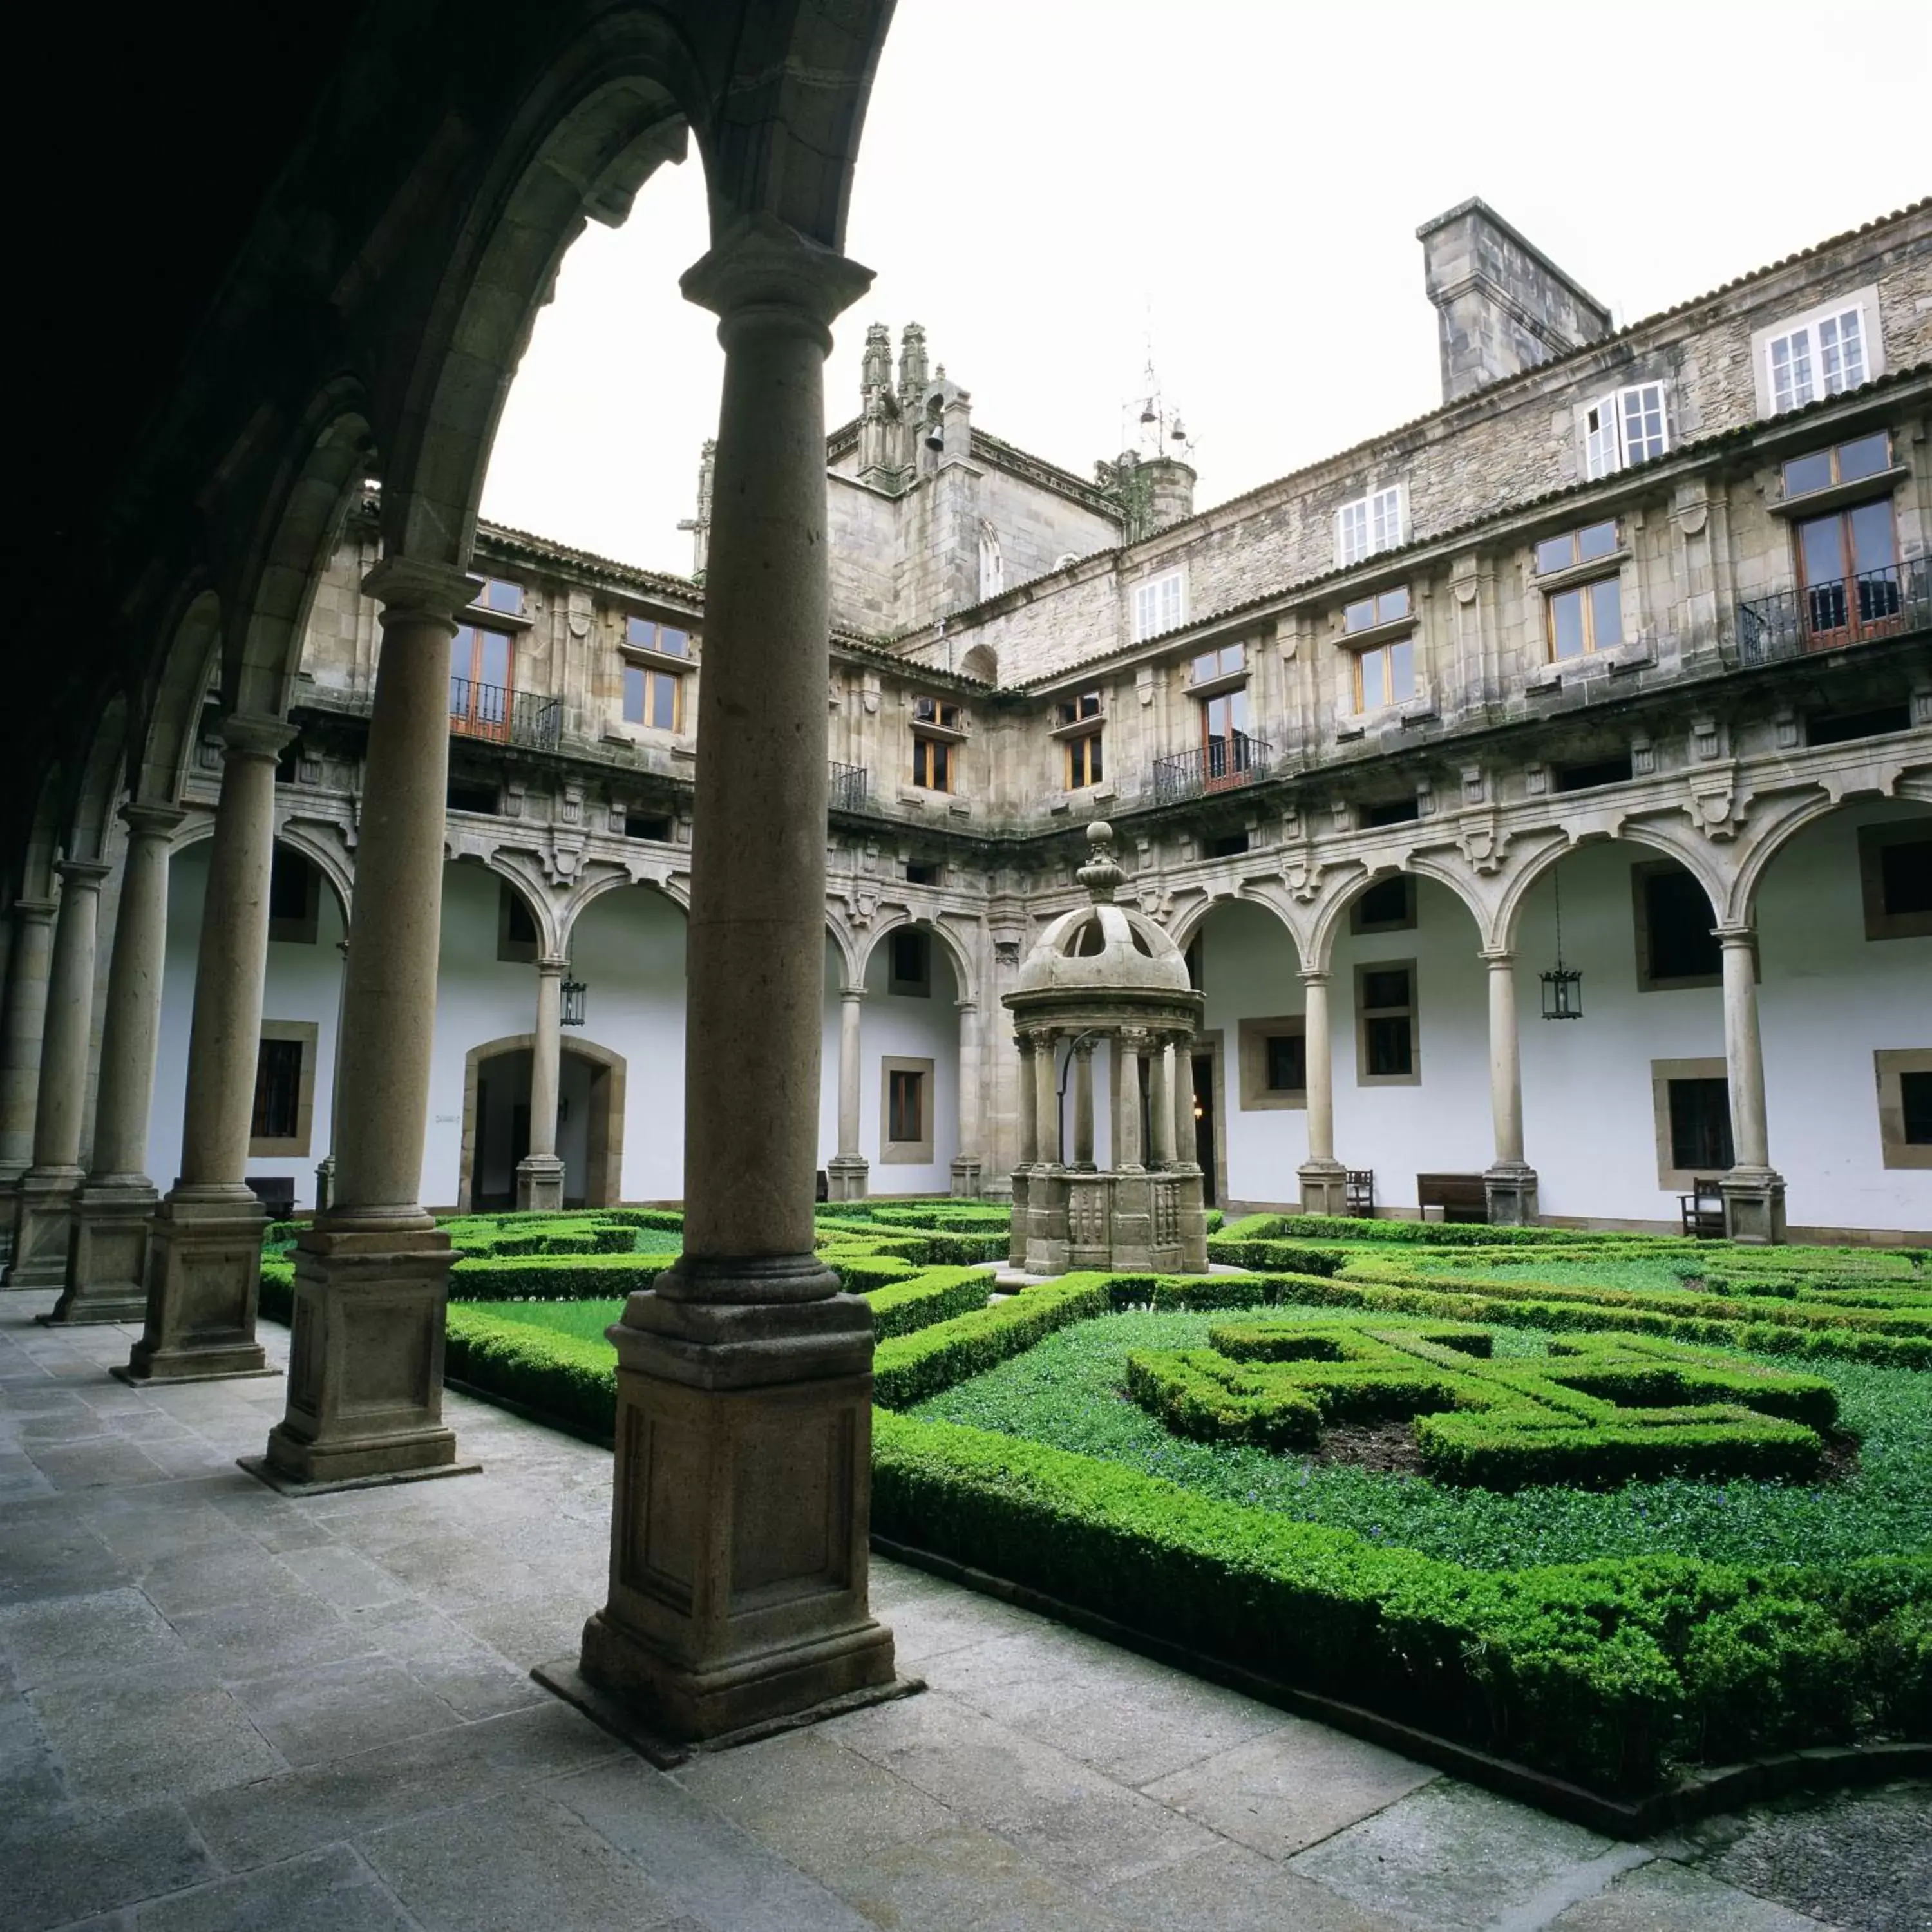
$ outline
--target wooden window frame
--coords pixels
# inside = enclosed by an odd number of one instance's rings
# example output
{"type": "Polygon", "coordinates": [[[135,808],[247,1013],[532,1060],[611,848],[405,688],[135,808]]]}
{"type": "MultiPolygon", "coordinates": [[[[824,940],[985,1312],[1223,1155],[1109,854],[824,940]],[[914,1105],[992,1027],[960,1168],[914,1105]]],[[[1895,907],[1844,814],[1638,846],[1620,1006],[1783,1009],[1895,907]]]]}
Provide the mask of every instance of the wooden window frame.
{"type": "Polygon", "coordinates": [[[1240,1111],[1305,1111],[1308,1102],[1305,1083],[1300,1089],[1274,1088],[1268,1084],[1268,1050],[1270,1040],[1281,1038],[1298,1038],[1306,1042],[1306,1016],[1300,1014],[1258,1018],[1241,1018],[1238,1023],[1238,1108],[1240,1111]]]}
{"type": "MultiPolygon", "coordinates": [[[[1650,920],[1647,880],[1662,874],[1688,872],[1688,868],[1668,859],[1636,861],[1630,866],[1636,987],[1640,992],[1669,992],[1722,987],[1721,964],[1714,973],[1694,976],[1656,976],[1651,973],[1650,920]]],[[[1712,923],[1714,929],[1718,920],[1714,908],[1712,923]]],[[[1689,874],[1702,890],[1703,883],[1689,874]]]]}
{"type": "Polygon", "coordinates": [[[914,788],[949,796],[955,792],[956,740],[915,730],[913,734],[912,776],[910,782],[914,788]]]}
{"type": "MultiPolygon", "coordinates": [[[[1668,1193],[1689,1192],[1696,1178],[1712,1170],[1680,1168],[1674,1164],[1669,1089],[1672,1081],[1728,1080],[1728,1066],[1724,1057],[1651,1060],[1654,1126],[1659,1189],[1668,1193]]],[[[1730,1170],[1720,1168],[1714,1171],[1720,1174],[1730,1170]]]]}
{"type": "Polygon", "coordinates": [[[514,712],[516,634],[486,624],[467,621],[467,611],[452,643],[450,730],[456,735],[501,742],[509,740],[514,712]],[[500,639],[505,646],[505,682],[500,686],[484,682],[479,676],[486,637],[500,639]],[[501,691],[502,716],[489,717],[487,706],[479,710],[477,694],[484,690],[501,691]],[[466,688],[466,710],[455,709],[456,686],[460,680],[466,688]],[[466,670],[458,667],[465,633],[469,638],[469,666],[466,670]]]}
{"type": "Polygon", "coordinates": [[[1893,914],[1886,909],[1883,895],[1882,854],[1886,847],[1932,841],[1932,818],[1921,818],[1858,827],[1857,838],[1864,938],[1869,941],[1932,937],[1932,912],[1893,914]]]}
{"type": "Polygon", "coordinates": [[[1351,650],[1354,710],[1355,716],[1367,716],[1413,702],[1416,694],[1413,636],[1396,639],[1371,646],[1351,650]],[[1382,682],[1388,694],[1379,704],[1370,706],[1366,701],[1366,662],[1372,657],[1384,660],[1382,682]],[[1403,655],[1406,665],[1406,690],[1398,694],[1394,689],[1397,652],[1403,655]]]}
{"type": "Polygon", "coordinates": [[[664,733],[673,736],[683,735],[686,728],[685,674],[655,662],[637,662],[627,660],[622,667],[624,688],[620,703],[624,722],[640,729],[664,733]],[[655,680],[670,686],[672,695],[672,722],[668,727],[653,722],[650,716],[655,680]],[[634,675],[641,680],[640,687],[643,694],[642,716],[632,717],[630,709],[631,681],[634,675]]]}
{"type": "Polygon", "coordinates": [[[1359,962],[1353,968],[1356,1041],[1356,1084],[1367,1088],[1418,1086],[1421,1084],[1419,1014],[1420,1004],[1418,962],[1414,958],[1359,962]],[[1410,1070],[1403,1075],[1370,1073],[1369,1024],[1371,1020],[1406,1016],[1409,1022],[1410,1070]],[[1364,990],[1368,974],[1402,970],[1408,974],[1408,998],[1406,1006],[1367,1006],[1364,990]]]}
{"type": "MultiPolygon", "coordinates": [[[[296,1132],[290,1136],[257,1136],[250,1132],[249,1157],[305,1157],[310,1154],[313,1130],[314,1086],[319,1040],[319,1022],[264,1020],[260,1025],[260,1041],[300,1042],[301,1054],[298,1082],[296,1132]]],[[[256,1091],[259,1093],[260,1062],[259,1048],[256,1091]]]]}
{"type": "Polygon", "coordinates": [[[882,1056],[879,1140],[880,1165],[932,1165],[935,1157],[936,1069],[933,1059],[882,1056]],[[916,1077],[920,1080],[922,1137],[914,1142],[891,1138],[893,1076],[916,1077]]]}
{"type": "Polygon", "coordinates": [[[1594,656],[1600,650],[1617,649],[1626,641],[1623,632],[1622,571],[1618,569],[1546,590],[1544,593],[1546,662],[1559,666],[1594,656]],[[1579,600],[1582,641],[1580,650],[1566,656],[1558,655],[1556,622],[1557,607],[1561,600],[1573,597],[1579,600]],[[1607,642],[1598,638],[1595,592],[1598,586],[1607,584],[1616,586],[1618,635],[1607,642]]]}
{"type": "Polygon", "coordinates": [[[1932,1048],[1911,1049],[1880,1049],[1874,1052],[1874,1059],[1882,1166],[1887,1169],[1932,1169],[1932,1144],[1910,1142],[1905,1139],[1903,1094],[1900,1076],[1906,1073],[1932,1076],[1932,1048]]]}
{"type": "Polygon", "coordinates": [[[1065,790],[1070,791],[1090,788],[1106,782],[1102,730],[1072,735],[1065,740],[1065,790]]]}
{"type": "Polygon", "coordinates": [[[1830,649],[1898,634],[1908,627],[1902,596],[1900,554],[1894,488],[1888,486],[1857,501],[1837,504],[1794,520],[1790,525],[1795,582],[1803,644],[1807,650],[1830,649]],[[1889,512],[1890,563],[1859,570],[1852,522],[1858,512],[1881,504],[1889,512]],[[1813,584],[1809,575],[1804,532],[1816,525],[1834,523],[1838,526],[1838,576],[1813,584]],[[1844,622],[1835,624],[1820,622],[1820,599],[1835,591],[1844,622]],[[1868,585],[1873,593],[1868,600],[1880,608],[1865,610],[1868,585]],[[1892,574],[1888,588],[1882,580],[1886,571],[1892,574]]]}

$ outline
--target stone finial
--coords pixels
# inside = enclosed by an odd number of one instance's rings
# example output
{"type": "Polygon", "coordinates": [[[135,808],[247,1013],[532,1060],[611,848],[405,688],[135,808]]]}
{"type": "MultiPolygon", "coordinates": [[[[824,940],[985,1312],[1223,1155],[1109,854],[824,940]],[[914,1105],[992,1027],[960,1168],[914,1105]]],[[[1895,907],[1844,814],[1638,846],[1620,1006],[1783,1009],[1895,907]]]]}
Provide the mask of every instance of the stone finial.
{"type": "Polygon", "coordinates": [[[878,322],[868,327],[862,368],[862,393],[866,394],[890,386],[892,358],[890,326],[878,322]]]}
{"type": "Polygon", "coordinates": [[[1093,854],[1088,863],[1079,868],[1076,875],[1079,883],[1087,888],[1095,904],[1112,903],[1125,875],[1113,854],[1113,832],[1110,824],[1103,820],[1094,820],[1088,825],[1087,832],[1093,854]]]}
{"type": "Polygon", "coordinates": [[[899,390],[902,398],[908,400],[909,406],[916,406],[928,386],[928,376],[925,332],[922,325],[915,322],[907,323],[902,333],[899,367],[899,390]]]}

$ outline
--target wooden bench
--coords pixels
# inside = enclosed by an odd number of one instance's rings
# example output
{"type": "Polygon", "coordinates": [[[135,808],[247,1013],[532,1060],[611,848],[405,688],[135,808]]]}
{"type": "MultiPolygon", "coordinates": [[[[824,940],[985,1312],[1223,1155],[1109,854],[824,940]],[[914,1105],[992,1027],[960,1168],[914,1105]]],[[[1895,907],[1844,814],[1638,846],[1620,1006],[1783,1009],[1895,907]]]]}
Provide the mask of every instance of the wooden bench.
{"type": "Polygon", "coordinates": [[[1725,1233],[1724,1206],[1718,1178],[1694,1177],[1690,1192],[1678,1196],[1683,1234],[1698,1239],[1723,1238],[1725,1233]]]}
{"type": "Polygon", "coordinates": [[[1373,1170],[1346,1170],[1346,1213],[1351,1216],[1372,1217],[1375,1210],[1373,1170]]]}
{"type": "Polygon", "coordinates": [[[1483,1175],[1479,1174],[1418,1174],[1417,1181],[1418,1208],[1440,1208],[1445,1222],[1484,1224],[1489,1220],[1486,1189],[1483,1175]]]}

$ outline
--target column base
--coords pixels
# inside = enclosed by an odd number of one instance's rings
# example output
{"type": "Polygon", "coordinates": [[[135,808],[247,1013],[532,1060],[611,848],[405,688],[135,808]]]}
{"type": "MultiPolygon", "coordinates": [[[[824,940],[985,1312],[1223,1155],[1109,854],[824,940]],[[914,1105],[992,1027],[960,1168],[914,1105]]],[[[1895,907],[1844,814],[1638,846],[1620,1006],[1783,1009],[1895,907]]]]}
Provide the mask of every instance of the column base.
{"type": "Polygon", "coordinates": [[[146,1275],[151,1220],[160,1198],[153,1185],[144,1178],[133,1181],[88,1181],[76,1196],[69,1267],[60,1299],[53,1310],[40,1318],[50,1326],[145,1321],[147,1304],[146,1275]]]}
{"type": "Polygon", "coordinates": [[[1733,1168],[1720,1179],[1726,1238],[1736,1242],[1757,1244],[1778,1244],[1786,1240],[1784,1178],[1770,1168],[1733,1168]]]}
{"type": "Polygon", "coordinates": [[[1535,1169],[1523,1163],[1498,1163],[1486,1170],[1484,1176],[1489,1223],[1498,1226],[1532,1226],[1538,1220],[1538,1177],[1535,1169]]]}
{"type": "Polygon", "coordinates": [[[868,1197],[869,1163],[861,1156],[836,1155],[829,1160],[826,1168],[828,1199],[832,1202],[863,1200],[868,1197]]]}
{"type": "Polygon", "coordinates": [[[518,1210],[556,1213],[562,1208],[566,1171],[564,1162],[554,1156],[530,1155],[518,1163],[515,1172],[515,1198],[518,1210]]]}
{"type": "Polygon", "coordinates": [[[297,1238],[286,1414],[269,1435],[262,1478],[280,1488],[304,1490],[456,1473],[456,1437],[441,1420],[445,1313],[452,1252],[447,1235],[434,1229],[359,1232],[310,1228],[297,1238]]]}
{"type": "MultiPolygon", "coordinates": [[[[586,1624],[580,1664],[583,1678],[635,1715],[640,1728],[682,1743],[716,1738],[894,1683],[892,1637],[868,1610],[872,1325],[866,1304],[843,1293],[778,1304],[750,1300],[770,1263],[748,1272],[744,1298],[682,1301],[657,1292],[633,1294],[613,1335],[620,1359],[610,1599],[586,1624]]],[[[710,1262],[706,1285],[720,1287],[730,1264],[710,1262]]]]}
{"type": "Polygon", "coordinates": [[[1347,1170],[1341,1162],[1331,1160],[1310,1160],[1298,1168],[1301,1213],[1338,1217],[1347,1216],[1347,1170]]]}
{"type": "Polygon", "coordinates": [[[956,1156],[951,1164],[951,1196],[954,1198],[972,1200],[980,1198],[981,1190],[981,1162],[976,1156],[956,1156]]]}
{"type": "Polygon", "coordinates": [[[334,1154],[331,1153],[318,1162],[316,1172],[315,1186],[315,1214],[319,1216],[326,1213],[332,1203],[335,1163],[334,1154]]]}
{"type": "Polygon", "coordinates": [[[1031,1168],[1016,1166],[1010,1176],[1010,1204],[1008,1266],[1015,1271],[1024,1272],[1026,1260],[1028,1224],[1028,1190],[1031,1168]]]}
{"type": "Polygon", "coordinates": [[[85,1178],[79,1167],[29,1168],[20,1178],[17,1186],[13,1248],[3,1284],[7,1289],[62,1288],[65,1286],[75,1202],[85,1178]]]}
{"type": "Polygon", "coordinates": [[[265,1209],[251,1192],[239,1186],[176,1190],[161,1201],[150,1222],[144,1334],[116,1376],[131,1383],[214,1379],[268,1373],[264,1352],[255,1336],[265,1209]]]}

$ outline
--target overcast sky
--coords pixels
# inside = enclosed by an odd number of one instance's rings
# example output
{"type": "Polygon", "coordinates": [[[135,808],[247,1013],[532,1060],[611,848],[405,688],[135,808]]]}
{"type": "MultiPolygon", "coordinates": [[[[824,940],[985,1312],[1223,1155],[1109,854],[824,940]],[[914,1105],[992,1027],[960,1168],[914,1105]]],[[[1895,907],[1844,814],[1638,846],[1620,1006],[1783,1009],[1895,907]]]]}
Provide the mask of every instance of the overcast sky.
{"type": "MultiPolygon", "coordinates": [[[[1864,0],[1846,37],[1817,6],[1677,0],[1672,4],[1303,6],[1275,0],[898,0],[860,149],[847,250],[878,274],[872,292],[841,320],[827,374],[827,426],[854,416],[866,325],[922,322],[932,357],[971,392],[976,424],[1079,473],[1124,446],[1150,344],[1162,391],[1192,435],[1203,508],[1433,407],[1440,400],[1435,316],[1424,294],[1419,222],[1478,194],[1628,322],[1932,192],[1922,85],[1932,66],[1932,5],[1864,0]]],[[[713,431],[722,364],[712,317],[681,301],[676,278],[706,248],[703,188],[696,154],[647,184],[624,229],[590,228],[568,255],[507,405],[484,496],[484,516],[638,564],[687,572],[699,446],[713,431]]]]}

